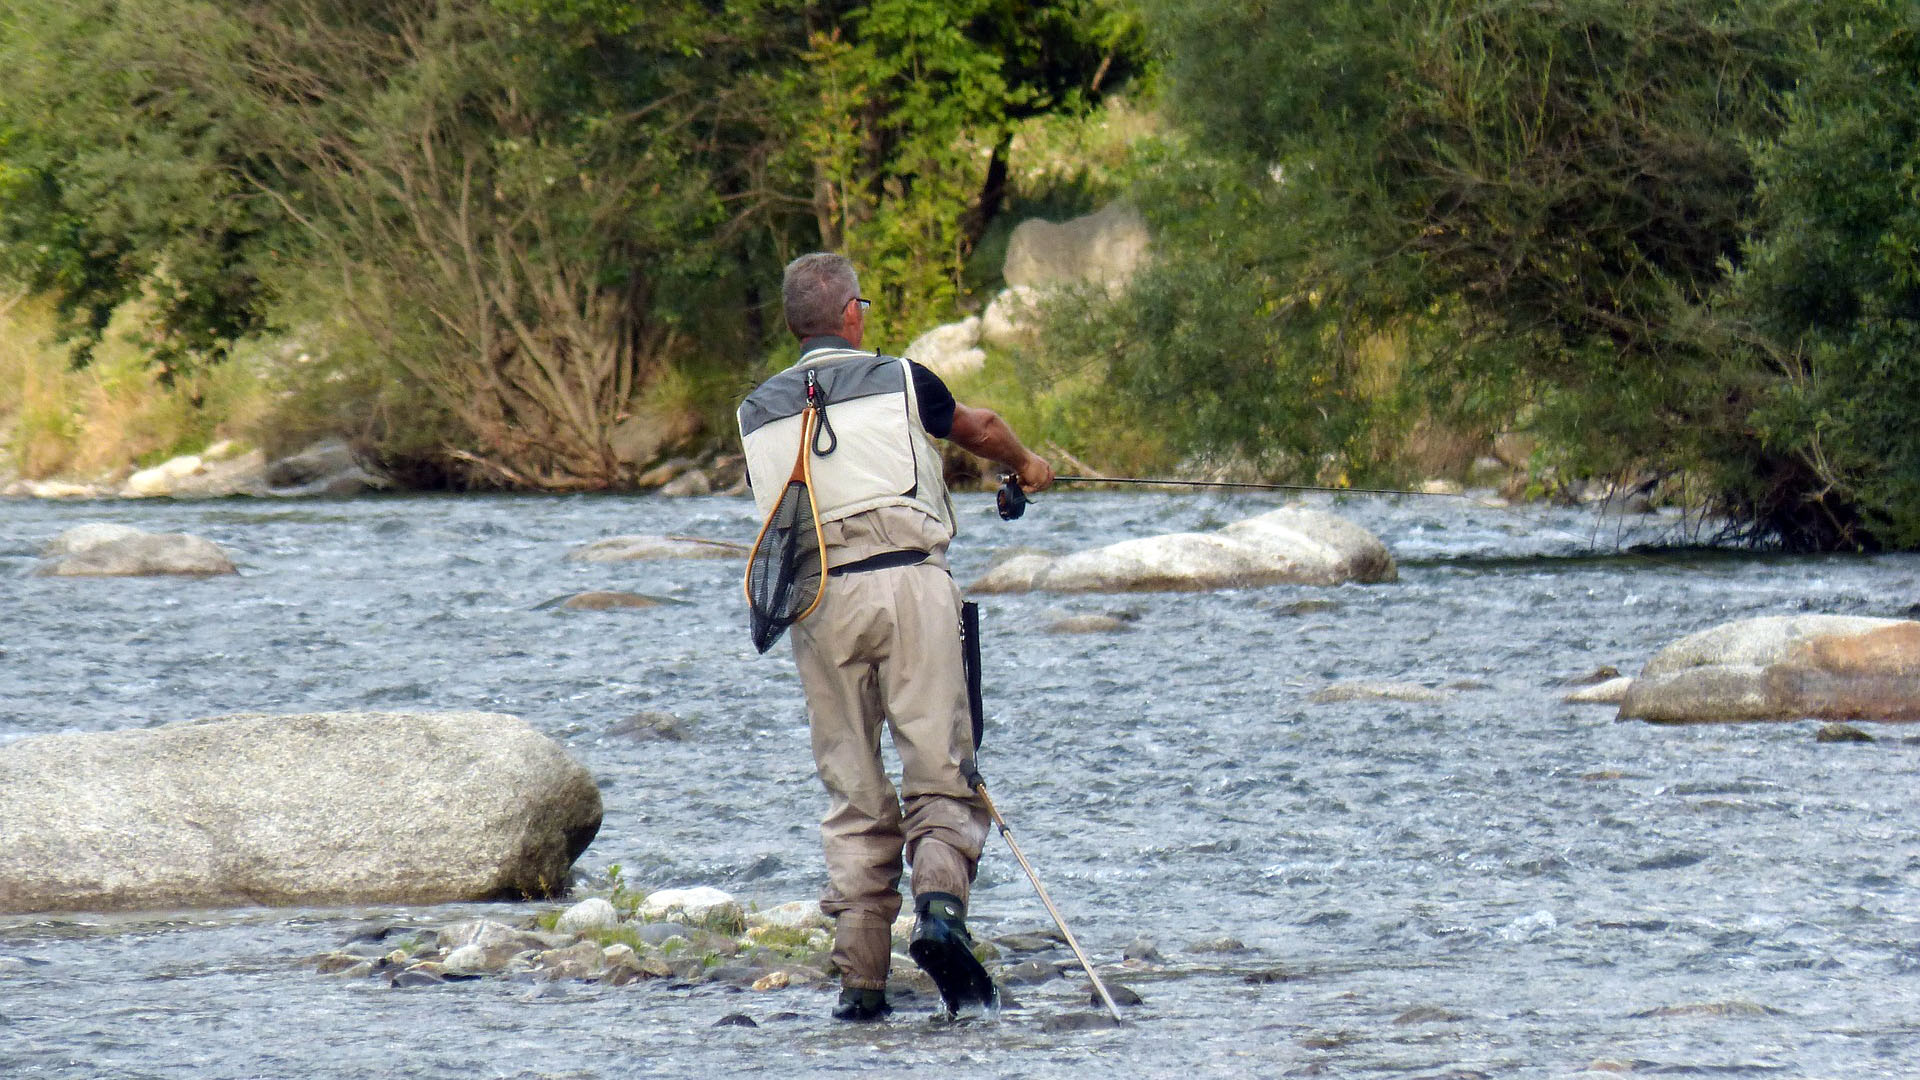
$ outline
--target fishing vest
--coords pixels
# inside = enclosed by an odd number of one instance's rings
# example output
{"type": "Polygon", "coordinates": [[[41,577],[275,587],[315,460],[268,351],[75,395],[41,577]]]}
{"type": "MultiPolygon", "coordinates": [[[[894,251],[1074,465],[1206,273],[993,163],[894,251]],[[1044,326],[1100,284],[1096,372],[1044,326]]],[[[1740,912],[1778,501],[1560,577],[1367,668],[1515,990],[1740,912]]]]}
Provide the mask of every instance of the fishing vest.
{"type": "Polygon", "coordinates": [[[924,512],[939,522],[948,538],[954,534],[956,520],[943,475],[940,452],[922,423],[912,374],[905,359],[825,345],[808,351],[797,364],[765,381],[745,398],[737,413],[751,489],[761,517],[768,515],[781,497],[798,455],[803,413],[807,407],[806,376],[811,371],[824,401],[824,424],[813,441],[811,462],[812,492],[818,520],[823,524],[884,506],[905,506],[924,512]]]}

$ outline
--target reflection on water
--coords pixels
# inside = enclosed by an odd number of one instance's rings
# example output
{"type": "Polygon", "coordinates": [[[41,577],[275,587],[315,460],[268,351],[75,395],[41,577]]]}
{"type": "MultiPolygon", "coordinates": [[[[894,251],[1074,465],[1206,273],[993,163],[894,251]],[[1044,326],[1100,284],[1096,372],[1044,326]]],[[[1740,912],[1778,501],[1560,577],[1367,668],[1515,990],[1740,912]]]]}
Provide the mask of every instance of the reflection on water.
{"type": "MultiPolygon", "coordinates": [[[[1895,1075],[1919,1073],[1920,844],[1911,826],[1920,750],[1896,729],[1874,746],[1817,745],[1808,724],[1673,729],[1613,722],[1610,710],[1562,705],[1560,680],[1609,664],[1630,672],[1674,636],[1740,617],[1806,611],[1903,616],[1920,595],[1920,559],[1614,554],[1626,544],[1663,542],[1672,522],[1481,508],[1463,500],[1351,499],[1330,505],[1380,534],[1403,562],[1397,585],[1120,596],[990,596],[984,605],[989,732],[981,764],[1022,845],[1086,946],[1106,963],[1146,936],[1168,963],[1122,976],[1147,999],[1119,1032],[1050,1032],[1047,1018],[1087,1008],[1083,980],[1024,987],[1000,1022],[951,1028],[912,1016],[872,1029],[827,1024],[828,993],[472,982],[410,991],[317,977],[301,963],[370,923],[428,926],[472,915],[475,907],[0,918],[0,1073],[9,1077],[598,1077],[875,1072],[1074,1076],[1085,1072],[1564,1076],[1591,1066],[1736,1075],[1895,1075]],[[1347,680],[1411,682],[1445,691],[1443,701],[1308,703],[1316,689],[1347,680]],[[1063,615],[1129,614],[1121,634],[1048,634],[1063,615]],[[733,1011],[758,1019],[758,1029],[710,1026],[733,1011]]],[[[813,822],[822,809],[791,660],[751,650],[732,562],[573,563],[572,546],[625,532],[749,539],[755,522],[745,499],[371,498],[317,503],[0,504],[0,737],[115,729],[241,711],[474,708],[517,713],[564,743],[602,783],[608,821],[579,868],[594,877],[615,861],[645,887],[716,884],[762,906],[816,894],[821,881],[813,822]],[[242,575],[205,581],[30,578],[38,544],[89,519],[197,533],[229,547],[242,575]],[[679,600],[651,609],[575,613],[539,605],[590,588],[679,600]],[[612,729],[641,710],[678,717],[687,741],[642,741],[612,729]]],[[[988,496],[966,496],[954,567],[964,583],[1006,545],[1069,548],[1223,523],[1277,504],[1256,496],[1048,494],[1017,524],[996,521],[988,496]]],[[[975,903],[977,929],[991,937],[1047,923],[1017,865],[993,844],[975,903]]]]}

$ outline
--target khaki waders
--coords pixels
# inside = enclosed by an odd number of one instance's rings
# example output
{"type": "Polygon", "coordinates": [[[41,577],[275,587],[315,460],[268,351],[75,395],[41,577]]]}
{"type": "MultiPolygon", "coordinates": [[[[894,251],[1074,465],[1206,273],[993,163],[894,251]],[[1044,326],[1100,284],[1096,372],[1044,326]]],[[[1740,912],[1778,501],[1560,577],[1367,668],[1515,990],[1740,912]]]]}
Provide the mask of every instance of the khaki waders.
{"type": "Polygon", "coordinates": [[[987,812],[961,771],[974,752],[960,644],[960,592],[945,568],[945,530],[924,514],[903,507],[887,507],[824,525],[829,566],[841,566],[885,551],[928,551],[924,563],[832,576],[817,610],[792,628],[795,658],[805,691],[816,767],[831,799],[821,830],[829,881],[820,909],[836,921],[834,960],[848,988],[884,989],[891,956],[891,927],[900,910],[903,860],[912,867],[914,894],[947,893],[965,902],[989,828],[987,812]],[[898,793],[883,767],[880,738],[883,726],[890,730],[904,775],[898,793]]]}

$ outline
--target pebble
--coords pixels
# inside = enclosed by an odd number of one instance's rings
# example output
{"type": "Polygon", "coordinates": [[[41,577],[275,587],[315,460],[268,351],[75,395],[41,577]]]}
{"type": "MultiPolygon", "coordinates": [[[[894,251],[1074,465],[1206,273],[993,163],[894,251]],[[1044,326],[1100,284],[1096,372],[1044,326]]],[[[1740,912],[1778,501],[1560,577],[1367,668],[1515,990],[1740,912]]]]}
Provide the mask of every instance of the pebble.
{"type": "Polygon", "coordinates": [[[488,952],[483,946],[468,944],[449,951],[441,962],[443,967],[448,973],[471,974],[478,973],[488,970],[488,952]]]}
{"type": "Polygon", "coordinates": [[[713,1026],[719,1027],[726,1026],[733,1026],[749,1028],[758,1028],[758,1023],[744,1013],[731,1013],[716,1021],[713,1026]]]}
{"type": "MultiPolygon", "coordinates": [[[[1138,992],[1123,984],[1109,982],[1104,984],[1115,1005],[1130,1007],[1144,1005],[1144,1000],[1138,992]]],[[[1089,988],[1089,1005],[1103,1005],[1098,990],[1089,988]]]]}
{"type": "Polygon", "coordinates": [[[831,931],[835,923],[820,911],[817,903],[809,901],[795,901],[751,913],[747,917],[748,925],[795,929],[819,929],[831,931]]]}
{"type": "Polygon", "coordinates": [[[620,916],[611,903],[604,898],[594,897],[582,901],[565,910],[556,922],[555,928],[558,932],[576,934],[597,930],[610,929],[618,925],[620,916]]]}
{"type": "Polygon", "coordinates": [[[1875,741],[1873,737],[1855,726],[1842,723],[1829,723],[1822,726],[1816,733],[1816,740],[1820,743],[1870,743],[1875,741]]]}
{"type": "Polygon", "coordinates": [[[679,923],[664,922],[642,924],[634,930],[635,934],[641,941],[651,945],[658,946],[676,938],[686,939],[690,937],[691,928],[679,923]]]}
{"type": "Polygon", "coordinates": [[[1135,939],[1126,946],[1123,952],[1123,959],[1149,963],[1163,963],[1165,959],[1158,949],[1154,941],[1144,937],[1135,939]]]}
{"type": "Polygon", "coordinates": [[[676,914],[693,922],[728,918],[744,922],[744,912],[733,896],[721,890],[710,887],[660,890],[649,894],[638,911],[645,918],[665,918],[676,914]]]}
{"type": "Polygon", "coordinates": [[[540,954],[538,962],[546,977],[553,980],[591,978],[600,974],[605,964],[605,958],[600,947],[590,941],[580,941],[566,948],[550,950],[540,954]]]}
{"type": "Polygon", "coordinates": [[[365,959],[346,953],[336,952],[321,956],[317,961],[315,967],[316,973],[323,975],[337,974],[355,966],[366,963],[365,959]]]}

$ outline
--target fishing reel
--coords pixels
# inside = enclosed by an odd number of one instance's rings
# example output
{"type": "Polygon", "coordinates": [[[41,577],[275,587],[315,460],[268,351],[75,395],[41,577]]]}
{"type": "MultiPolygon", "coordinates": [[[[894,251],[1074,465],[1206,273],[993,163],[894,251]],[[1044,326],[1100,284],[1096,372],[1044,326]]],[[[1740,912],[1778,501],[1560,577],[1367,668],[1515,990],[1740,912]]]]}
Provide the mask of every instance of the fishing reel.
{"type": "Polygon", "coordinates": [[[1014,474],[1006,473],[1001,476],[1002,483],[996,494],[996,508],[1001,519],[1009,521],[1019,519],[1024,513],[1029,501],[1014,474]]]}

